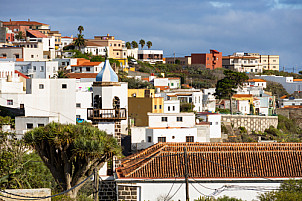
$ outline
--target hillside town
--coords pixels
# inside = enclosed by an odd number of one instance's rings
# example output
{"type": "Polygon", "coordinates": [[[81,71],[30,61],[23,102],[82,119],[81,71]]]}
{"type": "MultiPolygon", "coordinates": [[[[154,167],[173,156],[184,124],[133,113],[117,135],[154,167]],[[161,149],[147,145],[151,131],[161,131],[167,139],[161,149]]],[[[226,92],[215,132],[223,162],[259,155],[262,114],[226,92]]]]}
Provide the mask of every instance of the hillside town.
{"type": "MultiPolygon", "coordinates": [[[[0,200],[8,200],[30,198],[49,200],[62,191],[72,198],[77,197],[88,178],[96,190],[91,190],[91,200],[141,201],[146,200],[215,200],[219,198],[242,200],[264,200],[268,193],[290,184],[284,182],[302,178],[302,74],[285,72],[279,61],[279,55],[252,53],[234,50],[232,55],[226,55],[217,49],[201,50],[182,57],[164,57],[164,50],[152,49],[152,41],[139,40],[125,41],[108,33],[95,33],[94,38],[84,38],[85,26],[74,27],[78,34],[74,36],[66,36],[58,30],[52,30],[51,25],[29,19],[24,21],[11,21],[0,21],[0,125],[1,131],[0,172],[0,200]],[[42,165],[50,176],[47,184],[37,182],[30,186],[23,180],[20,185],[15,183],[21,167],[9,166],[7,161],[14,156],[3,155],[13,153],[12,146],[18,142],[26,143],[15,153],[36,154],[37,167],[42,165]]],[[[32,167],[26,170],[32,174],[40,172],[32,167]]]]}

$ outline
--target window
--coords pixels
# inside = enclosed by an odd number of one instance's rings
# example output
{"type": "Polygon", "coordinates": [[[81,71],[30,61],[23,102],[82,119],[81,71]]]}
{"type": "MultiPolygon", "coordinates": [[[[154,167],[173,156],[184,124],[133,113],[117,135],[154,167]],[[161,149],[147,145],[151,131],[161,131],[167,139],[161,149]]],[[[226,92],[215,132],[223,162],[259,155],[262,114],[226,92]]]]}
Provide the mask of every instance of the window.
{"type": "Polygon", "coordinates": [[[161,120],[162,118],[162,122],[167,122],[167,117],[162,117],[161,120]]]}
{"type": "Polygon", "coordinates": [[[33,71],[36,72],[36,66],[33,66],[33,71]]]}
{"type": "Polygon", "coordinates": [[[40,72],[44,72],[44,66],[40,66],[40,72]]]}
{"type": "Polygon", "coordinates": [[[215,122],[216,125],[220,124],[218,123],[220,122],[215,122]]]}
{"type": "Polygon", "coordinates": [[[152,137],[150,136],[148,136],[148,142],[152,142],[152,137]]]}
{"type": "Polygon", "coordinates": [[[7,57],[7,54],[3,53],[2,56],[3,57],[7,57]]]}
{"type": "Polygon", "coordinates": [[[186,136],[186,142],[194,142],[194,136],[186,136]]]}
{"type": "Polygon", "coordinates": [[[62,84],[62,89],[67,89],[67,84],[62,84]]]}
{"type": "Polygon", "coordinates": [[[162,109],[162,105],[159,105],[159,109],[162,109]]]}
{"type": "Polygon", "coordinates": [[[7,100],[7,105],[13,105],[13,100],[7,100]]]}
{"type": "Polygon", "coordinates": [[[76,115],[76,118],[79,119],[81,118],[81,115],[76,115]]]}
{"type": "Polygon", "coordinates": [[[90,72],[90,67],[86,67],[86,71],[89,72],[90,72]]]}
{"type": "Polygon", "coordinates": [[[38,124],[38,127],[44,127],[44,124],[38,124]]]}
{"type": "Polygon", "coordinates": [[[116,44],[113,45],[116,46],[116,44]]]}
{"type": "Polygon", "coordinates": [[[157,109],[157,105],[154,105],[154,109],[157,109]]]}
{"type": "Polygon", "coordinates": [[[171,83],[171,86],[174,86],[174,83],[171,83]]]}
{"type": "Polygon", "coordinates": [[[168,111],[170,111],[170,106],[168,106],[168,111]]]}
{"type": "Polygon", "coordinates": [[[76,107],[79,108],[81,108],[81,103],[76,103],[76,107]]]}
{"type": "Polygon", "coordinates": [[[158,137],[158,142],[166,142],[166,137],[158,137]]]}
{"type": "Polygon", "coordinates": [[[19,58],[19,54],[16,54],[15,57],[18,58],[19,58]]]}
{"type": "Polygon", "coordinates": [[[33,129],[33,123],[27,123],[26,126],[27,129],[33,129]]]}
{"type": "Polygon", "coordinates": [[[44,84],[39,84],[39,89],[44,89],[44,84]]]}
{"type": "Polygon", "coordinates": [[[62,62],[62,65],[65,65],[65,62],[62,62]]]}
{"type": "Polygon", "coordinates": [[[119,55],[118,51],[116,54],[119,55]]]}
{"type": "Polygon", "coordinates": [[[183,121],[183,117],[177,117],[177,122],[182,122],[183,121]]]}
{"type": "Polygon", "coordinates": [[[31,55],[31,58],[34,58],[34,55],[31,55]]]}

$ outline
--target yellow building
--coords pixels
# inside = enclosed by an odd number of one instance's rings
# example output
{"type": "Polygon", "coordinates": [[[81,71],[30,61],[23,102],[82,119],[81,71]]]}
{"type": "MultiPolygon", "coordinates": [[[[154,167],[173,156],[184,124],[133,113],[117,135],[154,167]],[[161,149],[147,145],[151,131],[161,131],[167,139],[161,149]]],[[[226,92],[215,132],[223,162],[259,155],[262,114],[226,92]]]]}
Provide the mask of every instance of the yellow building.
{"type": "Polygon", "coordinates": [[[92,42],[99,46],[104,47],[109,47],[108,57],[117,60],[124,66],[128,66],[127,52],[127,48],[125,46],[125,41],[115,39],[114,36],[110,36],[108,33],[107,36],[95,36],[94,39],[88,39],[89,42],[92,42]]]}
{"type": "Polygon", "coordinates": [[[261,62],[263,66],[263,70],[274,70],[279,71],[279,55],[260,55],[260,62],[261,62]]]}
{"type": "Polygon", "coordinates": [[[233,100],[248,100],[250,104],[253,104],[253,95],[251,94],[234,94],[232,97],[233,100]]]}
{"type": "Polygon", "coordinates": [[[137,126],[148,126],[148,117],[147,112],[154,113],[163,113],[164,101],[163,97],[128,97],[128,112],[129,118],[130,118],[134,119],[134,125],[137,126]]]}
{"type": "Polygon", "coordinates": [[[128,97],[136,97],[140,98],[149,97],[153,97],[155,93],[155,89],[128,89],[128,97]]]}

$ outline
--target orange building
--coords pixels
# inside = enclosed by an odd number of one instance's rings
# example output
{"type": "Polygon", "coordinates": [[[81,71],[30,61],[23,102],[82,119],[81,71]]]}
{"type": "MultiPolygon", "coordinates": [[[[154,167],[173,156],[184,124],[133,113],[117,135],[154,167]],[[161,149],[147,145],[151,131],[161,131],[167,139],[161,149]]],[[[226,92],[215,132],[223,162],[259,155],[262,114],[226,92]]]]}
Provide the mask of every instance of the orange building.
{"type": "Polygon", "coordinates": [[[211,70],[218,68],[222,68],[222,52],[220,52],[216,50],[210,50],[210,53],[195,53],[191,54],[191,65],[194,66],[203,66],[208,69],[213,69],[211,70]]]}

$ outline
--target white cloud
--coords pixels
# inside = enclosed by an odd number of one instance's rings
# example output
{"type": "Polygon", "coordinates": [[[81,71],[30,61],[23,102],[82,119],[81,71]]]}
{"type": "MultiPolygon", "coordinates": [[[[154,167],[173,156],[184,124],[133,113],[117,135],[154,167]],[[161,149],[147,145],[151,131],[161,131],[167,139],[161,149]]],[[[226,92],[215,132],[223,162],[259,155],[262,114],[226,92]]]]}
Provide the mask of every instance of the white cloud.
{"type": "Polygon", "coordinates": [[[214,7],[220,8],[225,7],[230,7],[231,5],[231,3],[222,2],[212,1],[209,3],[214,7]]]}
{"type": "Polygon", "coordinates": [[[300,3],[287,3],[285,2],[283,3],[278,0],[274,0],[273,7],[275,9],[302,9],[302,4],[300,3]]]}

